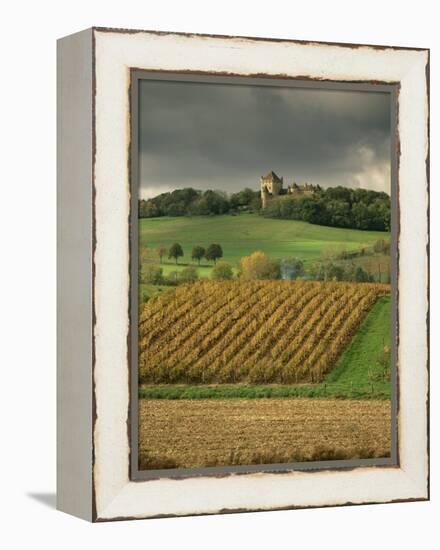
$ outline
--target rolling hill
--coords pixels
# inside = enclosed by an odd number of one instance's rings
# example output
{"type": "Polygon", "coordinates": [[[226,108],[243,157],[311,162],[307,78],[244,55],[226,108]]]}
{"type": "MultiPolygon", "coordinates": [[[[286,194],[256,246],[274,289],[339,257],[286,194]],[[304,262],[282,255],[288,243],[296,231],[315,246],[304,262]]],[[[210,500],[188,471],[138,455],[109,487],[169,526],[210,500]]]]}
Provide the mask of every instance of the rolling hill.
{"type": "MultiPolygon", "coordinates": [[[[175,269],[179,269],[192,262],[191,257],[192,246],[199,245],[206,247],[212,243],[218,243],[222,246],[224,254],[223,259],[238,267],[240,258],[250,254],[256,250],[261,250],[274,260],[289,257],[297,257],[306,263],[319,259],[325,250],[352,250],[371,245],[378,239],[389,239],[389,233],[385,232],[355,230],[321,226],[293,220],[282,220],[265,218],[256,214],[242,214],[235,216],[229,215],[182,217],[164,217],[144,219],[139,219],[139,242],[142,249],[150,248],[154,260],[159,263],[158,259],[154,254],[155,247],[163,245],[168,248],[176,241],[182,245],[184,256],[179,261],[180,267],[172,261],[165,260],[163,267],[165,273],[175,269]]],[[[211,266],[204,260],[199,270],[199,276],[209,275],[211,266]]]]}

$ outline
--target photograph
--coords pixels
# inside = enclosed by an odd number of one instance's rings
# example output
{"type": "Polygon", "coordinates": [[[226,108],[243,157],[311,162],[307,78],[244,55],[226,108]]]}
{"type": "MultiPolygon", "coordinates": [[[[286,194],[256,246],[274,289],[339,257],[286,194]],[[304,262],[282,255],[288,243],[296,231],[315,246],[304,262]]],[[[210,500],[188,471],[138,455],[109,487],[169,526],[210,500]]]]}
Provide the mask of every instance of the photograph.
{"type": "Polygon", "coordinates": [[[137,120],[138,272],[138,336],[139,470],[301,463],[321,461],[390,458],[392,449],[392,263],[391,210],[393,144],[392,135],[392,95],[386,91],[321,88],[308,86],[256,85],[169,80],[139,79],[137,120]]]}

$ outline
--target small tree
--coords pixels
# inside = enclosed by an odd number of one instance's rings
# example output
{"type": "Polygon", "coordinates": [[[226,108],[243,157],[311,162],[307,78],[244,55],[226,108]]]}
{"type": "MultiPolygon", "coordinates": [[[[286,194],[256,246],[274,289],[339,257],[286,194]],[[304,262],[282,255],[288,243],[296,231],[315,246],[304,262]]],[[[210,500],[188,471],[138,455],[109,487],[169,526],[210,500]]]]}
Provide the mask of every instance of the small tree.
{"type": "Polygon", "coordinates": [[[178,243],[174,243],[170,248],[168,252],[168,257],[169,259],[174,258],[177,265],[178,261],[178,258],[183,256],[184,255],[183,250],[180,244],[178,243]]]}
{"type": "Polygon", "coordinates": [[[199,267],[200,265],[200,260],[204,257],[206,252],[204,247],[200,246],[196,245],[198,246],[194,246],[192,252],[192,256],[191,256],[193,260],[197,260],[198,262],[199,267]]]}
{"type": "Polygon", "coordinates": [[[179,280],[180,273],[177,271],[172,271],[168,273],[164,281],[165,284],[170,285],[177,285],[179,280]]]}
{"type": "Polygon", "coordinates": [[[208,260],[213,261],[215,265],[217,260],[218,259],[222,257],[223,257],[223,252],[222,247],[218,244],[211,244],[207,249],[205,254],[205,258],[208,260]]]}
{"type": "Polygon", "coordinates": [[[152,256],[152,250],[147,247],[140,245],[139,248],[138,260],[139,270],[139,274],[141,278],[141,274],[144,265],[152,260],[154,260],[154,253],[152,256]]]}
{"type": "Polygon", "coordinates": [[[265,279],[280,279],[280,270],[279,263],[270,259],[266,254],[261,251],[257,251],[248,256],[242,258],[240,262],[241,272],[241,277],[246,280],[265,279]]]}
{"type": "Polygon", "coordinates": [[[220,261],[213,268],[211,274],[212,279],[217,280],[229,280],[233,278],[233,271],[231,266],[228,262],[220,261]]]}
{"type": "Polygon", "coordinates": [[[163,256],[166,254],[167,250],[165,246],[164,245],[160,245],[156,248],[156,252],[160,259],[160,263],[162,263],[163,256]]]}

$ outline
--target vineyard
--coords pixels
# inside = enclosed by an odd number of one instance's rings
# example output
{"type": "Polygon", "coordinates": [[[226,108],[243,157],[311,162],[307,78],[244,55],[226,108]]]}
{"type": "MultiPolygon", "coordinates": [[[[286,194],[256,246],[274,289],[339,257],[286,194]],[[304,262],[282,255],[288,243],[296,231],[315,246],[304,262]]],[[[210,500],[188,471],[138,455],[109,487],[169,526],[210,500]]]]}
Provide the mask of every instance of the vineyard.
{"type": "Polygon", "coordinates": [[[244,382],[253,384],[276,383],[286,384],[320,382],[333,367],[368,312],[380,296],[389,294],[389,285],[328,282],[289,281],[236,281],[201,281],[194,284],[184,285],[153,298],[144,305],[140,313],[139,328],[139,366],[141,383],[202,383],[207,384],[244,382]]]}

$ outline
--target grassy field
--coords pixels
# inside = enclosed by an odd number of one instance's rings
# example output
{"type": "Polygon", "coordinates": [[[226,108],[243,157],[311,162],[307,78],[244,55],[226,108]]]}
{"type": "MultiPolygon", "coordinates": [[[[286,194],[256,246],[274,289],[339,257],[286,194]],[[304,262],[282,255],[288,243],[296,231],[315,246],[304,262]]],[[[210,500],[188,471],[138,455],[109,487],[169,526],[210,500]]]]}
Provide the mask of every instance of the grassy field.
{"type": "Polygon", "coordinates": [[[320,460],[386,457],[390,455],[391,419],[390,401],[350,401],[302,399],[287,399],[183,400],[171,401],[142,399],[140,404],[139,463],[140,469],[187,468],[227,465],[279,463],[320,460]]]}
{"type": "Polygon", "coordinates": [[[383,296],[378,300],[360,326],[355,335],[341,356],[335,367],[320,384],[302,384],[286,385],[276,384],[256,385],[240,384],[194,385],[177,384],[157,385],[144,385],[140,387],[139,398],[156,399],[190,399],[271,398],[290,398],[295,397],[351,399],[390,399],[390,380],[384,381],[380,379],[380,364],[374,359],[379,356],[385,345],[390,345],[390,296],[383,296]]]}
{"type": "MultiPolygon", "coordinates": [[[[139,241],[141,247],[154,249],[161,244],[168,248],[176,241],[183,245],[184,255],[176,269],[175,262],[164,258],[163,268],[165,274],[193,263],[191,259],[191,252],[194,245],[207,246],[212,243],[218,243],[223,247],[224,259],[237,268],[241,257],[248,255],[257,250],[261,250],[274,259],[297,257],[306,263],[320,258],[324,250],[351,250],[370,245],[379,239],[389,239],[389,233],[357,230],[319,226],[299,221],[270,219],[254,214],[242,214],[236,216],[228,215],[216,216],[168,217],[143,219],[139,219],[139,241]]],[[[208,276],[211,269],[205,259],[199,269],[199,276],[208,276]]]]}
{"type": "Polygon", "coordinates": [[[368,386],[374,379],[374,386],[389,392],[390,381],[380,381],[380,367],[374,360],[386,346],[390,347],[391,311],[391,296],[383,296],[377,302],[369,314],[356,332],[350,344],[342,354],[335,368],[326,376],[327,385],[352,386],[357,387],[368,386]]]}

